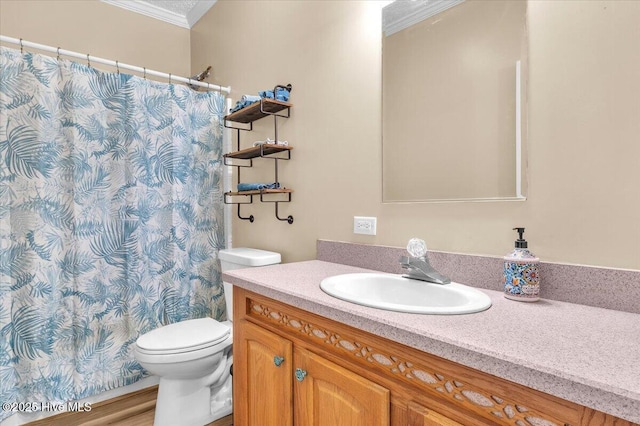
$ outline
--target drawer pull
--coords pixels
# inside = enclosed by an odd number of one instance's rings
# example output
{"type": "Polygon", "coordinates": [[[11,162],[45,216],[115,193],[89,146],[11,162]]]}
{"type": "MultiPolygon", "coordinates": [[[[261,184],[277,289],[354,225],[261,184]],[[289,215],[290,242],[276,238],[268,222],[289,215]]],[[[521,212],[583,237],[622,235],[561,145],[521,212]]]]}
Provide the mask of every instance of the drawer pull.
{"type": "Polygon", "coordinates": [[[279,356],[274,356],[274,358],[273,360],[276,367],[280,367],[286,358],[279,356]]]}

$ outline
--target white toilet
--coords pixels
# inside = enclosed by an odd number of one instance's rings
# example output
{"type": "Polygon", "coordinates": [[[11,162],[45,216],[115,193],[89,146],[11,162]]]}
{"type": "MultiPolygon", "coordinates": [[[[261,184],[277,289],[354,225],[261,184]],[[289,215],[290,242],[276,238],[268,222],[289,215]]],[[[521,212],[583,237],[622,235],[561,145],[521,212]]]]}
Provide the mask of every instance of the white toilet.
{"type": "MultiPolygon", "coordinates": [[[[232,285],[224,283],[228,321],[219,322],[211,318],[204,318],[183,321],[158,328],[140,336],[135,343],[134,354],[136,360],[149,372],[160,377],[154,424],[156,426],[197,426],[207,424],[232,413],[232,382],[230,371],[233,362],[232,347],[232,285]]],[[[251,267],[256,267],[280,263],[281,257],[279,253],[247,248],[233,248],[219,251],[222,271],[251,267]]]]}

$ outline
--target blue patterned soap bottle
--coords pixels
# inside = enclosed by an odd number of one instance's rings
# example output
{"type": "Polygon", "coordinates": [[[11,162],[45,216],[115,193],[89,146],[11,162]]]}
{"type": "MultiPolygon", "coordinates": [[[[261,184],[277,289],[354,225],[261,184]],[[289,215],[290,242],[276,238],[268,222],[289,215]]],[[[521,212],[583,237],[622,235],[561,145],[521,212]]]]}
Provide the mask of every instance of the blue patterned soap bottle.
{"type": "Polygon", "coordinates": [[[504,258],[504,275],[503,279],[504,289],[504,296],[508,299],[527,302],[533,302],[539,300],[539,292],[540,278],[538,268],[539,258],[535,257],[527,248],[528,244],[523,238],[525,228],[513,228],[519,233],[519,239],[515,241],[515,250],[504,258]]]}

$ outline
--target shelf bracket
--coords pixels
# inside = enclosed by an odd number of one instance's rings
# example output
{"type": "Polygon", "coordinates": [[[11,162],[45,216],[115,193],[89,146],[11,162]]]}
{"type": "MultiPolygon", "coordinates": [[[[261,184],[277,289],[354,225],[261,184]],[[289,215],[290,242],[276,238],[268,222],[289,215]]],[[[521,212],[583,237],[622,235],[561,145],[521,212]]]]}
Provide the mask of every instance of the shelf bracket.
{"type": "Polygon", "coordinates": [[[278,220],[282,221],[286,221],[290,224],[291,224],[295,221],[294,220],[293,216],[290,215],[285,218],[280,218],[278,212],[278,210],[279,202],[275,202],[275,215],[278,220]]]}
{"type": "MultiPolygon", "coordinates": [[[[290,118],[290,109],[289,107],[283,108],[286,109],[286,115],[282,114],[279,114],[275,112],[270,112],[265,110],[263,106],[264,105],[263,98],[260,102],[260,112],[266,116],[267,115],[271,115],[275,118],[279,117],[284,118],[290,118]]],[[[281,87],[283,86],[279,86],[277,87],[281,87]]]]}
{"type": "Polygon", "coordinates": [[[254,222],[254,217],[255,216],[251,215],[248,217],[243,217],[240,212],[241,206],[242,203],[238,203],[237,206],[237,215],[239,219],[244,220],[249,220],[250,224],[254,222]]]}
{"type": "Polygon", "coordinates": [[[287,150],[281,152],[286,152],[286,157],[283,156],[279,157],[273,155],[276,153],[266,154],[264,151],[264,145],[260,145],[260,157],[265,159],[278,160],[285,160],[287,161],[291,159],[291,152],[288,148],[287,150]]]}
{"type": "MultiPolygon", "coordinates": [[[[242,167],[253,167],[253,160],[251,159],[241,159],[239,160],[245,161],[249,161],[249,164],[247,165],[234,164],[232,163],[234,159],[229,157],[225,154],[224,156],[223,154],[223,163],[225,166],[242,167]]],[[[267,158],[269,157],[264,157],[267,158]]]]}
{"type": "Polygon", "coordinates": [[[253,202],[253,194],[235,194],[231,195],[231,193],[226,193],[224,194],[224,198],[223,200],[224,204],[252,204],[253,202]],[[234,196],[241,196],[250,198],[248,202],[233,202],[232,200],[234,196]]]}
{"type": "Polygon", "coordinates": [[[251,215],[247,217],[243,217],[241,214],[241,205],[246,204],[252,204],[253,202],[253,195],[249,195],[244,197],[249,197],[249,201],[247,202],[232,202],[231,200],[231,196],[226,193],[225,192],[223,202],[224,200],[224,204],[237,204],[237,215],[239,219],[244,220],[249,220],[252,224],[254,221],[254,217],[255,216],[251,215]],[[228,198],[229,196],[229,202],[228,200],[227,196],[228,198]]]}
{"type": "Polygon", "coordinates": [[[291,202],[291,197],[292,199],[291,192],[287,193],[288,199],[285,201],[268,201],[263,198],[263,194],[261,191],[260,197],[260,201],[266,203],[274,203],[275,205],[275,216],[278,220],[282,221],[286,221],[287,223],[291,224],[295,221],[294,220],[293,216],[290,215],[285,218],[281,218],[279,215],[279,203],[284,202],[291,202]]]}
{"type": "Polygon", "coordinates": [[[239,132],[240,130],[245,131],[252,131],[253,129],[253,124],[251,121],[249,124],[249,128],[236,127],[231,125],[226,124],[229,122],[225,117],[224,122],[224,127],[231,129],[239,130],[237,131],[239,132]]]}

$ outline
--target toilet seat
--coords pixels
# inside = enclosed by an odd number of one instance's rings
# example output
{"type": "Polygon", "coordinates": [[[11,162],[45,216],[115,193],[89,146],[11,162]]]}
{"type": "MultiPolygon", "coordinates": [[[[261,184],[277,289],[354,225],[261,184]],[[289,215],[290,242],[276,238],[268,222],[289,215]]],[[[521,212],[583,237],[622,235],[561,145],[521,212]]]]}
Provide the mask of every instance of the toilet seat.
{"type": "Polygon", "coordinates": [[[231,328],[227,324],[219,322],[211,318],[200,318],[167,325],[153,330],[141,336],[137,339],[136,344],[138,351],[150,355],[164,355],[179,354],[197,351],[213,347],[228,339],[231,333],[231,328]]]}
{"type": "Polygon", "coordinates": [[[222,357],[226,349],[231,347],[234,339],[230,333],[227,338],[215,345],[204,348],[176,353],[164,353],[160,351],[146,351],[136,346],[134,350],[136,360],[150,364],[165,364],[191,362],[197,360],[202,360],[209,359],[213,362],[217,362],[218,356],[222,357]]]}

